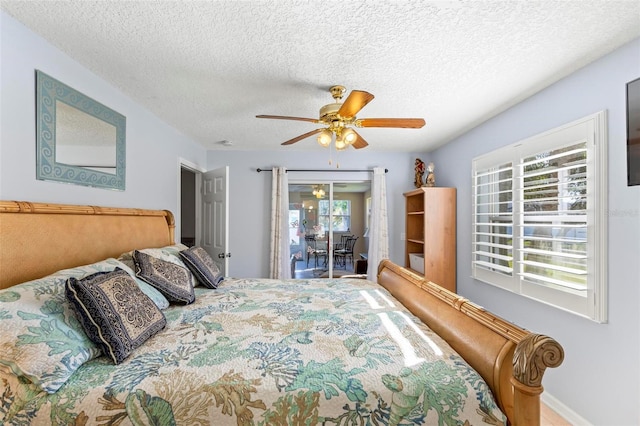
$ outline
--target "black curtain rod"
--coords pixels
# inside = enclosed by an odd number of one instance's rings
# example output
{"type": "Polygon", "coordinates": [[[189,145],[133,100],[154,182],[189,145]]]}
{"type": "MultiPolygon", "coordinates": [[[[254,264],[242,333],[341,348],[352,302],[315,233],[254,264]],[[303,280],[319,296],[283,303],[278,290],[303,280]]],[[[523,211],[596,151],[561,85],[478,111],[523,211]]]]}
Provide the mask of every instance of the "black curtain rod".
{"type": "MultiPolygon", "coordinates": [[[[372,172],[375,170],[369,169],[363,170],[349,169],[287,169],[287,172],[372,172]]],[[[257,168],[257,172],[259,173],[263,171],[267,171],[272,172],[272,169],[267,169],[257,168]]],[[[385,169],[385,173],[388,173],[388,169],[385,169]]]]}

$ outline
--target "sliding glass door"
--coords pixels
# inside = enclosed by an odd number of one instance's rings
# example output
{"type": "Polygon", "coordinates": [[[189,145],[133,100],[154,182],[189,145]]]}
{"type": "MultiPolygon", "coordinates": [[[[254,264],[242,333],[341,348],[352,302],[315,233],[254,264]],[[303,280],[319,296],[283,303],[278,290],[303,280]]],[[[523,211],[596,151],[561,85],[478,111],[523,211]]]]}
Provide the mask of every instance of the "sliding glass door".
{"type": "Polygon", "coordinates": [[[292,256],[292,278],[331,278],[356,272],[356,264],[359,259],[365,259],[368,243],[365,239],[366,229],[368,222],[367,200],[370,200],[370,181],[349,182],[327,181],[289,181],[289,231],[290,249],[292,256]]]}

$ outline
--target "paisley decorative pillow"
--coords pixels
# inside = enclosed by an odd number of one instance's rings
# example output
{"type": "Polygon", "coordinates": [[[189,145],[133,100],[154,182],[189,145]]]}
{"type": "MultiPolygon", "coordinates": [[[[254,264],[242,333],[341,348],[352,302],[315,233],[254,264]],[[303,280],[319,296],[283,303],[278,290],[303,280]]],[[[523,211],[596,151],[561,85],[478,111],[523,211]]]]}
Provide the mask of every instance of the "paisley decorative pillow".
{"type": "MultiPolygon", "coordinates": [[[[159,248],[148,248],[136,250],[149,255],[175,264],[184,268],[188,268],[187,267],[179,255],[180,252],[189,248],[183,244],[176,244],[159,248]]],[[[135,250],[123,253],[118,258],[118,260],[124,263],[135,271],[135,263],[133,257],[135,250]]],[[[191,280],[192,280],[192,284],[195,288],[199,283],[195,276],[192,275],[191,280]]]]}
{"type": "Polygon", "coordinates": [[[148,296],[156,305],[159,309],[163,310],[169,307],[169,301],[155,288],[143,280],[137,278],[132,268],[122,262],[114,259],[114,261],[118,262],[117,267],[125,271],[134,278],[136,282],[144,294],[148,296]]]}
{"type": "Polygon", "coordinates": [[[168,261],[163,260],[140,251],[136,250],[133,255],[136,276],[142,279],[157,289],[171,302],[186,304],[194,303],[195,297],[193,282],[193,276],[187,268],[168,261]]]}
{"type": "Polygon", "coordinates": [[[180,251],[179,254],[186,265],[201,283],[206,287],[213,289],[217,288],[223,277],[210,255],[201,247],[193,247],[186,250],[180,251]]]}
{"type": "Polygon", "coordinates": [[[125,270],[117,269],[112,272],[99,272],[80,279],[72,277],[67,280],[66,287],[66,297],[72,304],[88,337],[101,348],[103,352],[117,364],[125,360],[133,351],[147,340],[165,327],[166,323],[165,317],[152,300],[143,293],[133,278],[125,270]]]}

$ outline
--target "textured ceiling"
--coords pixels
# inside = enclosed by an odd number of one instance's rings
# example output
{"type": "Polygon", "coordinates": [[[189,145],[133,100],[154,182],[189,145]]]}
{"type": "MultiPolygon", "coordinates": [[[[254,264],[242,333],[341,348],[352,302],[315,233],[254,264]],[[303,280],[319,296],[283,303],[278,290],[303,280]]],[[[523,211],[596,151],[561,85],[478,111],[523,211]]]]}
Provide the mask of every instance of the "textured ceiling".
{"type": "Polygon", "coordinates": [[[320,107],[333,101],[327,88],[337,84],[375,94],[375,99],[360,111],[357,117],[422,117],[428,123],[421,129],[359,129],[359,133],[371,144],[366,150],[425,151],[441,145],[554,82],[640,35],[640,1],[423,1],[292,1],[274,0],[252,1],[0,1],[3,10],[164,120],[210,149],[267,150],[318,149],[313,136],[287,148],[279,143],[318,127],[314,123],[257,119],[258,114],[283,115],[316,118],[320,107]],[[231,148],[220,143],[224,140],[232,141],[231,148]]]}

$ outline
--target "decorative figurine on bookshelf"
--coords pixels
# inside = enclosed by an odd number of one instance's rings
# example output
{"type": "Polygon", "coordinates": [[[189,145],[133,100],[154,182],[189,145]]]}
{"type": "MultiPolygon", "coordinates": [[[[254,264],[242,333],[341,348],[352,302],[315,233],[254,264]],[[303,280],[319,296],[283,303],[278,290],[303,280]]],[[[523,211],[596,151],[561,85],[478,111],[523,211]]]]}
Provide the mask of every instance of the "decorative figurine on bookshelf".
{"type": "Polygon", "coordinates": [[[425,186],[429,187],[433,187],[435,186],[435,182],[434,163],[432,162],[431,161],[427,167],[427,175],[426,179],[425,186]]]}
{"type": "Polygon", "coordinates": [[[424,185],[423,184],[423,177],[425,170],[425,166],[423,161],[418,158],[416,158],[415,163],[415,176],[414,185],[417,189],[424,185]]]}

